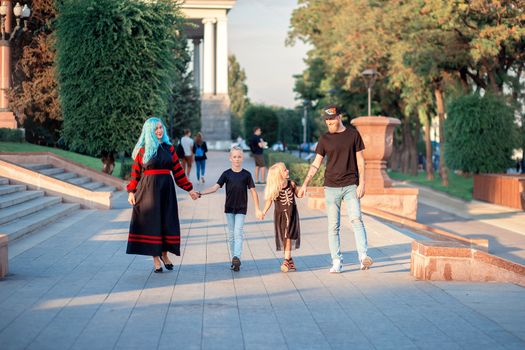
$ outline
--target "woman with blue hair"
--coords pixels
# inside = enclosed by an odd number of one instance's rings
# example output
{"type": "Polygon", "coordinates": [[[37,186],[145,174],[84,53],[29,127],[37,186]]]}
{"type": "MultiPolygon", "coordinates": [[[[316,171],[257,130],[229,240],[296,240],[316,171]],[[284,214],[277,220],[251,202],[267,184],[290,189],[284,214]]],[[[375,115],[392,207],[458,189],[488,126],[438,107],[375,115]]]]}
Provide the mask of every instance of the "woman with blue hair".
{"type": "Polygon", "coordinates": [[[127,247],[127,254],[136,254],[153,256],[154,272],[158,273],[163,271],[161,261],[168,270],[173,270],[173,265],[168,256],[168,252],[180,256],[180,227],[178,215],[178,207],[174,182],[181,188],[189,192],[192,199],[197,199],[198,195],[193,189],[192,183],[186,177],[173,146],[165,132],[165,126],[161,120],[155,117],[147,119],[143,126],[142,132],[132,154],[134,161],[131,172],[131,180],[127,186],[128,196],[128,201],[133,207],[127,247]]]}

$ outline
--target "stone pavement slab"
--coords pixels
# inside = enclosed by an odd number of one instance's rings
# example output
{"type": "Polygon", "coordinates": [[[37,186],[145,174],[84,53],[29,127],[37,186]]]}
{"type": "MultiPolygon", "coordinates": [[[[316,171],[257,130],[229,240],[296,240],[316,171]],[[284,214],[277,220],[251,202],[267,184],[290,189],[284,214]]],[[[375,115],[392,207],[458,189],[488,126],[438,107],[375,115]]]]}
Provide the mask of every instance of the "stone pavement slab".
{"type": "MultiPolygon", "coordinates": [[[[224,190],[192,202],[184,192],[178,192],[182,233],[181,257],[172,256],[174,271],[153,274],[150,257],[126,255],[125,250],[131,210],[125,202],[125,194],[118,195],[116,209],[84,213],[68,223],[58,223],[37,234],[13,243],[11,247],[10,274],[0,282],[0,349],[346,349],[523,349],[525,345],[525,289],[510,284],[415,281],[410,275],[410,244],[415,234],[368,216],[364,217],[370,246],[369,253],[376,262],[368,272],[359,270],[350,224],[344,219],[342,226],[342,246],[345,256],[345,272],[335,275],[327,273],[330,261],[326,236],[326,218],[322,212],[308,209],[304,200],[299,200],[302,235],[301,248],[293,252],[298,269],[295,273],[280,273],[281,252],[276,252],[271,212],[263,222],[255,219],[251,201],[245,227],[245,241],[240,272],[231,272],[223,211],[224,190]]],[[[211,185],[228,166],[226,153],[210,152],[206,186],[211,185]]],[[[253,160],[246,158],[246,168],[253,171],[253,160]]],[[[257,186],[262,203],[262,186],[257,186]]]]}

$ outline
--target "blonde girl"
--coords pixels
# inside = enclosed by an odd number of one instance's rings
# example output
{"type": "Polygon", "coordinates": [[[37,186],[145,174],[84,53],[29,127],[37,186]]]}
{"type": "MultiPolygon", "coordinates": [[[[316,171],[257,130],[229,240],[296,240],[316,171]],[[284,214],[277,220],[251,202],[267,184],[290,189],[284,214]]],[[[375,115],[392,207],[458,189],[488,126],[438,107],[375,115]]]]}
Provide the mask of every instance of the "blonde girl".
{"type": "Polygon", "coordinates": [[[291,249],[300,247],[300,229],[299,216],[295,200],[295,196],[297,196],[298,189],[295,183],[289,179],[289,172],[284,163],[280,162],[270,167],[267,178],[267,184],[265,188],[265,197],[266,201],[262,214],[263,218],[273,203],[275,204],[274,213],[275,240],[276,244],[276,250],[280,251],[284,249],[284,260],[281,265],[281,271],[285,272],[292,271],[297,271],[291,255],[291,249]]]}

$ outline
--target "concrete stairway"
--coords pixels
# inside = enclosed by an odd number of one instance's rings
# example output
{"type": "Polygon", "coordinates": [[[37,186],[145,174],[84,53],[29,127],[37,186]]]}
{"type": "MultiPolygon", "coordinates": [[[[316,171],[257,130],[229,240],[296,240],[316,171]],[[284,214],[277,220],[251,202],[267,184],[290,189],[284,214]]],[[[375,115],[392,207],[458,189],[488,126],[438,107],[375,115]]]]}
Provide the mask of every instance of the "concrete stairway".
{"type": "Polygon", "coordinates": [[[11,241],[53,222],[80,209],[80,204],[74,203],[63,203],[61,197],[49,196],[45,196],[44,191],[28,190],[25,185],[11,185],[8,179],[4,178],[0,178],[0,234],[6,234],[11,241]]]}
{"type": "Polygon", "coordinates": [[[62,168],[55,167],[50,164],[22,164],[20,165],[26,168],[57,179],[63,181],[79,186],[92,191],[101,192],[112,192],[116,191],[116,187],[106,185],[100,182],[94,181],[88,177],[82,176],[73,172],[69,172],[62,168]]]}

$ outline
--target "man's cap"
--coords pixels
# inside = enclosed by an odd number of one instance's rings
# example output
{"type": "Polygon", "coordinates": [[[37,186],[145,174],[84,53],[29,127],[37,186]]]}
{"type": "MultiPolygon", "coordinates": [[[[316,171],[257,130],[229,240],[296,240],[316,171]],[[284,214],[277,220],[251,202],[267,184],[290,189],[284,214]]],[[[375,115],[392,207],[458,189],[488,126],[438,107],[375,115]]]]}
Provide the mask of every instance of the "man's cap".
{"type": "Polygon", "coordinates": [[[325,119],[333,118],[343,113],[341,111],[336,105],[328,105],[322,108],[321,116],[325,119]]]}

